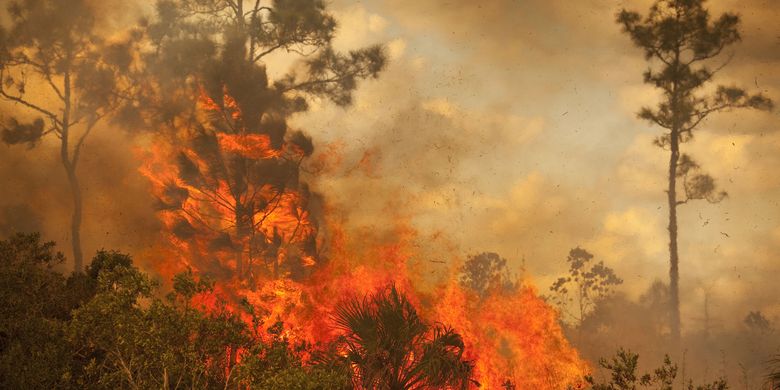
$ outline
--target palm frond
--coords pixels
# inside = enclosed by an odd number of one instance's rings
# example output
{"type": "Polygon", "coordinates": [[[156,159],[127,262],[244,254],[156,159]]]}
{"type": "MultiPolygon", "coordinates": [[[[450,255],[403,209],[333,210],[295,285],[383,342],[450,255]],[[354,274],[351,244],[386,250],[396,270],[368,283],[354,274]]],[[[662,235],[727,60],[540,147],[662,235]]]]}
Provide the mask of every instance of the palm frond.
{"type": "Polygon", "coordinates": [[[770,385],[772,390],[780,390],[780,355],[777,356],[770,360],[769,363],[771,367],[770,372],[767,376],[767,381],[770,385]]]}
{"type": "Polygon", "coordinates": [[[392,285],[366,298],[348,300],[338,306],[334,314],[335,326],[344,333],[342,346],[353,369],[353,381],[363,388],[420,389],[425,388],[466,388],[477,383],[472,380],[473,363],[463,359],[465,346],[461,336],[451,328],[441,324],[430,326],[420,317],[411,302],[392,285]]]}

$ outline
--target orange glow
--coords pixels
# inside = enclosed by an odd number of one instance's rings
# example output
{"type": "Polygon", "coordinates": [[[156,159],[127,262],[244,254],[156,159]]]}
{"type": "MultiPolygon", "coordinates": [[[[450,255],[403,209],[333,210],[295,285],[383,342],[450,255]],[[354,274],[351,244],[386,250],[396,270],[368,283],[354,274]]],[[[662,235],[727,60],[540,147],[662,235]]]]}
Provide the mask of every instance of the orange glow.
{"type": "Polygon", "coordinates": [[[481,302],[453,283],[447,286],[440,292],[441,302],[436,308],[436,317],[439,321],[455,325],[464,338],[472,342],[466,344],[470,354],[476,361],[478,376],[485,389],[500,388],[508,378],[520,389],[549,389],[584,388],[582,378],[589,371],[586,363],[580,359],[576,350],[568,344],[557,321],[557,313],[539,297],[529,281],[525,281],[523,287],[511,294],[493,293],[481,302]]]}
{"type": "Polygon", "coordinates": [[[267,159],[279,157],[282,152],[274,150],[270,147],[270,140],[268,136],[264,135],[251,134],[245,135],[240,135],[218,134],[219,144],[224,151],[233,152],[248,158],[257,159],[267,159]]]}
{"type": "MultiPolygon", "coordinates": [[[[260,327],[267,328],[279,320],[284,320],[285,336],[292,341],[329,342],[337,336],[331,322],[332,310],[345,298],[365,295],[393,283],[410,298],[425,319],[453,326],[465,338],[467,358],[476,360],[477,378],[484,389],[498,389],[508,378],[520,389],[563,389],[569,386],[582,387],[581,379],[589,369],[564,337],[558,324],[556,312],[539,297],[529,280],[516,293],[491,295],[481,300],[459,286],[455,272],[437,288],[420,288],[430,284],[411,260],[420,257],[417,233],[405,220],[398,220],[391,238],[379,237],[370,230],[350,231],[325,207],[324,226],[319,226],[309,207],[309,195],[298,183],[274,182],[265,176],[239,175],[253,167],[276,167],[287,164],[297,170],[303,155],[299,149],[285,142],[275,148],[268,134],[243,128],[241,110],[236,102],[226,93],[220,105],[202,92],[199,104],[199,123],[182,125],[174,140],[161,138],[144,155],[141,173],[149,179],[153,195],[160,200],[158,215],[163,227],[165,244],[154,257],[156,270],[167,278],[187,268],[216,279],[216,294],[235,306],[243,298],[265,319],[260,327]],[[234,127],[233,134],[210,130],[206,117],[216,117],[234,127]],[[192,140],[198,135],[219,150],[209,150],[192,140]],[[194,129],[204,128],[205,136],[194,129]],[[255,180],[246,183],[237,178],[255,180]]],[[[331,146],[319,162],[322,170],[341,161],[339,146],[331,146]]],[[[381,151],[370,151],[361,159],[360,168],[375,176],[371,156],[381,151]]],[[[216,298],[199,298],[204,307],[214,307],[216,298]]],[[[297,178],[297,171],[287,173],[297,178]]]]}

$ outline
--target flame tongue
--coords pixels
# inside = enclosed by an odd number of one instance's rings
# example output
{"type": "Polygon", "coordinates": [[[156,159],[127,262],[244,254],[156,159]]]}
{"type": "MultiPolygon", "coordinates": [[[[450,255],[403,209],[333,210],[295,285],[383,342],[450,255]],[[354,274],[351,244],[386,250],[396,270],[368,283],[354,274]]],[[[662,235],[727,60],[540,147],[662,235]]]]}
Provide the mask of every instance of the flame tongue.
{"type": "Polygon", "coordinates": [[[241,135],[223,134],[221,133],[217,135],[219,143],[220,149],[229,153],[233,153],[252,160],[277,158],[281,156],[282,151],[271,148],[271,142],[269,136],[262,134],[245,134],[241,135]]]}
{"type": "MultiPolygon", "coordinates": [[[[148,178],[156,198],[166,241],[155,267],[166,276],[187,269],[216,278],[218,293],[236,304],[244,300],[266,319],[261,327],[268,328],[278,320],[284,321],[285,336],[292,341],[329,342],[336,336],[330,322],[331,313],[338,303],[350,296],[361,296],[393,283],[411,298],[425,318],[450,325],[464,337],[468,359],[476,359],[478,379],[485,388],[501,388],[508,378],[520,389],[557,389],[580,386],[587,367],[563,336],[554,310],[538,297],[530,286],[508,295],[494,294],[481,299],[462,289],[454,278],[438,290],[425,293],[414,288],[421,279],[409,266],[409,259],[417,257],[416,232],[400,220],[392,242],[378,238],[369,231],[348,233],[333,217],[326,218],[327,238],[310,212],[310,195],[298,181],[299,167],[306,154],[302,147],[289,141],[275,142],[278,136],[246,126],[238,103],[226,93],[219,103],[203,92],[199,100],[196,118],[180,125],[173,140],[161,137],[145,155],[141,172],[148,178]],[[329,259],[320,258],[318,247],[328,247],[329,259]]],[[[214,306],[214,301],[203,301],[204,306],[214,306]]]]}
{"type": "Polygon", "coordinates": [[[568,344],[557,321],[557,313],[538,296],[527,280],[517,291],[510,293],[493,293],[481,299],[453,285],[448,286],[441,292],[442,304],[437,305],[436,316],[442,322],[455,324],[467,342],[468,351],[476,360],[476,367],[485,388],[502,388],[508,379],[519,389],[559,389],[583,387],[582,380],[589,367],[580,359],[576,350],[568,344]]]}
{"type": "Polygon", "coordinates": [[[197,116],[178,127],[172,140],[161,138],[147,155],[141,171],[151,182],[154,194],[159,200],[160,217],[170,241],[179,252],[178,262],[202,272],[216,272],[243,280],[257,279],[266,274],[278,277],[293,273],[301,275],[316,264],[313,244],[317,230],[307,209],[308,197],[297,180],[298,167],[304,156],[301,147],[283,142],[275,147],[272,133],[250,128],[244,124],[239,106],[227,93],[218,104],[203,91],[199,100],[197,116]]]}

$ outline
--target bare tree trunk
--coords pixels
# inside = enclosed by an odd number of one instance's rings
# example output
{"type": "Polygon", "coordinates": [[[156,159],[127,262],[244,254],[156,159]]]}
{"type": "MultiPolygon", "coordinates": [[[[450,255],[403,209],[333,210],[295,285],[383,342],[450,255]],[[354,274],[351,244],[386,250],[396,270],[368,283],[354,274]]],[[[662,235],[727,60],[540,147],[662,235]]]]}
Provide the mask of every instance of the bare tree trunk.
{"type": "MultiPolygon", "coordinates": [[[[243,267],[243,244],[239,244],[239,248],[236,251],[236,272],[237,276],[239,279],[243,279],[244,270],[243,267]]],[[[240,242],[240,237],[239,240],[240,242]]]]}
{"type": "Polygon", "coordinates": [[[672,341],[675,346],[679,346],[681,334],[679,288],[679,266],[678,247],[677,204],[676,187],[678,162],[680,155],[679,147],[682,109],[678,89],[681,50],[678,46],[675,52],[674,71],[671,103],[672,123],[670,134],[670,155],[667,198],[669,210],[668,230],[669,234],[670,268],[669,272],[670,278],[669,288],[670,292],[670,328],[672,341]]]}
{"type": "Polygon", "coordinates": [[[228,372],[226,376],[225,381],[224,389],[228,389],[230,382],[231,376],[237,362],[237,346],[230,346],[230,351],[228,367],[228,372]]]}
{"type": "Polygon", "coordinates": [[[83,264],[83,255],[81,245],[81,240],[80,233],[82,220],[83,206],[83,202],[79,183],[75,171],[75,166],[68,164],[66,168],[69,184],[74,204],[74,208],[71,223],[71,228],[72,248],[74,260],[74,272],[78,272],[82,270],[83,264]]]}
{"type": "Polygon", "coordinates": [[[238,247],[236,250],[236,271],[239,279],[245,279],[249,272],[248,265],[248,257],[245,261],[244,256],[245,251],[249,255],[251,243],[249,241],[253,227],[251,212],[251,208],[244,204],[240,201],[241,196],[234,193],[235,205],[235,214],[236,236],[238,243],[238,247]]]}
{"type": "Polygon", "coordinates": [[[74,206],[71,222],[71,242],[74,261],[74,272],[78,272],[82,270],[83,264],[83,253],[82,253],[80,232],[82,219],[82,197],[76,173],[76,155],[72,161],[70,156],[69,149],[71,98],[71,90],[70,73],[66,72],[64,76],[64,105],[62,121],[60,152],[61,161],[66,172],[74,206]]]}
{"type": "Polygon", "coordinates": [[[278,251],[277,249],[277,253],[275,257],[274,256],[273,271],[273,278],[276,279],[274,280],[279,279],[279,256],[278,251]]]}
{"type": "Polygon", "coordinates": [[[668,190],[669,223],[668,227],[669,237],[670,268],[669,272],[670,280],[670,324],[672,340],[676,345],[680,340],[680,327],[679,286],[679,272],[678,263],[679,263],[677,238],[678,233],[677,224],[677,203],[676,190],[677,170],[679,155],[679,141],[677,131],[672,130],[670,143],[671,149],[671,153],[669,165],[668,190]]]}
{"type": "Polygon", "coordinates": [[[583,287],[581,282],[578,287],[579,297],[578,295],[579,311],[578,337],[577,341],[578,347],[582,347],[582,331],[584,320],[583,291],[583,287]]]}
{"type": "Polygon", "coordinates": [[[243,206],[237,200],[235,208],[236,212],[235,219],[238,247],[236,249],[236,272],[239,279],[243,279],[244,275],[244,263],[243,259],[244,245],[247,230],[245,224],[245,219],[243,215],[243,206]]]}

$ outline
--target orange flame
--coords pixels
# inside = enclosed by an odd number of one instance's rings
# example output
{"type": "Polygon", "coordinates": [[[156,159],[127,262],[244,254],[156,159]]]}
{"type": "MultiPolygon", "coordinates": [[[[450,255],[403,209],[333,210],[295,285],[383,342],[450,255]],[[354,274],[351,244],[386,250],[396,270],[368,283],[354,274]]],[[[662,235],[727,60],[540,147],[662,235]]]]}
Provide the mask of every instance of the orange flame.
{"type": "MultiPolygon", "coordinates": [[[[292,341],[329,342],[336,336],[331,320],[333,309],[347,297],[364,295],[393,283],[410,297],[426,319],[450,325],[464,337],[468,359],[475,359],[477,379],[485,389],[501,388],[508,379],[519,389],[551,389],[580,388],[588,367],[566,340],[558,323],[556,311],[542,300],[527,280],[517,292],[509,294],[494,293],[483,299],[461,288],[454,273],[440,288],[423,291],[420,273],[409,262],[418,255],[415,243],[417,232],[400,220],[390,243],[375,237],[370,230],[348,232],[334,216],[325,217],[326,229],[320,229],[308,206],[308,195],[295,185],[286,186],[253,177],[262,184],[232,183],[230,176],[219,170],[232,168],[213,159],[226,159],[231,164],[242,163],[248,166],[274,166],[289,163],[297,170],[303,155],[298,148],[286,142],[275,148],[268,134],[243,128],[240,105],[227,94],[217,103],[203,92],[197,106],[202,116],[196,124],[181,125],[174,140],[162,138],[144,154],[140,172],[149,179],[153,194],[160,202],[158,214],[164,229],[165,244],[158,257],[166,259],[153,264],[158,271],[168,277],[187,268],[217,278],[217,293],[234,300],[244,299],[266,318],[264,327],[271,326],[278,318],[285,322],[285,336],[292,341]],[[217,149],[210,155],[191,142],[180,142],[181,137],[192,137],[192,127],[207,128],[207,114],[229,122],[238,130],[231,133],[206,131],[217,149]],[[319,251],[327,247],[326,256],[319,251]]],[[[319,164],[324,166],[341,161],[338,147],[331,147],[319,164]]]]}

